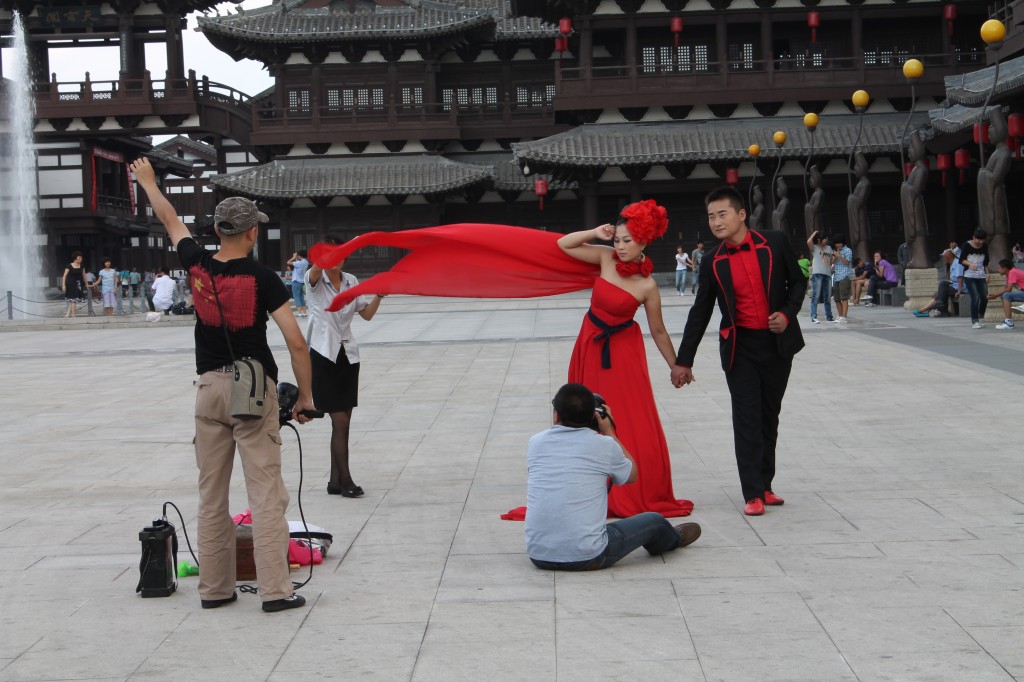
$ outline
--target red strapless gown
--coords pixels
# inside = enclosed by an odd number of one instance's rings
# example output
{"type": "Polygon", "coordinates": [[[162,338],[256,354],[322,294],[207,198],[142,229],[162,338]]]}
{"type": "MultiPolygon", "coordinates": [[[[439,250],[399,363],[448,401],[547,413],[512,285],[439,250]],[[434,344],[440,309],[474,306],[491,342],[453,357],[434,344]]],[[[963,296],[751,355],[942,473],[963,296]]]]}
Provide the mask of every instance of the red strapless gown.
{"type": "MultiPolygon", "coordinates": [[[[650,380],[643,337],[640,327],[635,324],[612,335],[610,339],[611,367],[606,369],[602,367],[602,342],[594,339],[603,331],[585,316],[569,365],[568,381],[583,384],[603,397],[611,408],[617,429],[617,436],[636,461],[639,477],[634,484],[612,487],[609,496],[609,516],[622,518],[649,511],[657,512],[667,517],[688,516],[693,508],[693,502],[674,497],[668,447],[656,408],[650,380]]],[[[609,325],[615,326],[633,319],[640,304],[630,293],[599,277],[594,284],[590,307],[595,315],[609,325]]]]}

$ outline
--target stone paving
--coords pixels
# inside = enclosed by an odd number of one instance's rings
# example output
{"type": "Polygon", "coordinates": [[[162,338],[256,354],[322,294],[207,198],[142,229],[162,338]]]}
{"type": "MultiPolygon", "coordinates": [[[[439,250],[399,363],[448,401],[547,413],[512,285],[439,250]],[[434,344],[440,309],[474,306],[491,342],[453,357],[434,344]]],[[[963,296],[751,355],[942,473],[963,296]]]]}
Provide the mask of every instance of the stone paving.
{"type": "MultiPolygon", "coordinates": [[[[194,539],[196,498],[191,419],[192,336],[187,324],[62,321],[0,336],[3,493],[0,506],[0,680],[485,680],[1024,680],[1024,498],[1018,416],[1024,331],[971,330],[963,320],[916,319],[903,309],[853,308],[846,328],[804,325],[808,346],[797,358],[783,414],[776,490],[788,501],[759,518],[744,518],[732,450],[728,393],[711,333],[697,355],[696,383],[677,392],[652,344],[647,348],[658,406],[670,443],[676,493],[694,501],[703,536],[693,546],[658,559],[639,551],[608,571],[559,575],[535,569],[524,554],[522,524],[498,520],[500,513],[525,501],[525,442],[550,422],[550,397],[561,383],[588,297],[578,294],[537,300],[491,301],[389,297],[373,322],[355,321],[363,358],[361,402],[353,417],[353,469],[367,496],[354,500],[326,496],[328,423],[303,425],[302,505],[307,520],[334,532],[334,544],[303,593],[310,605],[280,614],[263,614],[253,594],[217,611],[201,611],[194,577],[180,578],[178,592],[167,599],[140,599],[137,594],[139,533],[170,499],[180,507],[194,539]]],[[[301,463],[294,433],[285,429],[284,471],[296,520],[301,463]]],[[[677,343],[691,299],[665,289],[665,319],[677,343]]],[[[237,470],[231,508],[245,510],[244,488],[237,470]]],[[[275,352],[288,378],[287,354],[276,336],[275,352]]]]}

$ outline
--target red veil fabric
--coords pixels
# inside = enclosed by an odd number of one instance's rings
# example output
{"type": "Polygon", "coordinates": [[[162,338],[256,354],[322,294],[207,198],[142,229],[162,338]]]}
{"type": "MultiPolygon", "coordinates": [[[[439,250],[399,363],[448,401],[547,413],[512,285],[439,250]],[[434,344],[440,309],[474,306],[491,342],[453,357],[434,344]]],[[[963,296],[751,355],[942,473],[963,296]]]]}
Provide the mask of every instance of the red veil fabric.
{"type": "Polygon", "coordinates": [[[466,223],[395,232],[369,232],[338,246],[318,244],[310,250],[310,260],[319,267],[332,267],[360,248],[371,246],[391,246],[411,250],[389,271],[373,276],[336,296],[327,310],[336,311],[361,294],[406,294],[449,297],[508,298],[548,296],[591,288],[600,273],[600,266],[580,261],[564,253],[556,244],[561,234],[514,226],[466,223]]]}

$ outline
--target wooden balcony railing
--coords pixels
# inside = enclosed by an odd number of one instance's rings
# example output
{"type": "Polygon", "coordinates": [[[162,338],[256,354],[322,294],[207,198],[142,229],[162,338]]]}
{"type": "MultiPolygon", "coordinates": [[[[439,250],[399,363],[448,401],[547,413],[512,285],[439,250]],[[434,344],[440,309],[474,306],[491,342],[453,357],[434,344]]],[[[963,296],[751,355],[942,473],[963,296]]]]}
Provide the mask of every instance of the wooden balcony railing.
{"type": "Polygon", "coordinates": [[[723,101],[737,101],[744,90],[763,91],[785,88],[853,88],[891,85],[900,86],[907,84],[902,72],[902,63],[911,56],[919,59],[925,64],[925,73],[920,82],[941,85],[944,76],[978,68],[983,65],[983,56],[972,52],[954,55],[936,54],[857,58],[851,57],[804,56],[722,63],[716,62],[625,66],[621,65],[565,68],[556,69],[556,105],[561,101],[569,104],[565,109],[579,106],[579,97],[605,97],[612,93],[623,95],[658,92],[663,94],[718,93],[723,101]]]}

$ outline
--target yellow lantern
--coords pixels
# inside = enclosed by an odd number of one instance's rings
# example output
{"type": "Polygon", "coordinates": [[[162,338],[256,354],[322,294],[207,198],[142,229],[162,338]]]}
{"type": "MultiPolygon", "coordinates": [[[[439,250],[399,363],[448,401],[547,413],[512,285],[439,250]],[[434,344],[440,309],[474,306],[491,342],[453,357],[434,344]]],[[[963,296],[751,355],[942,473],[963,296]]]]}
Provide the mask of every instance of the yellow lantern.
{"type": "Polygon", "coordinates": [[[852,94],[852,102],[857,109],[863,109],[870,103],[870,95],[864,90],[858,90],[852,94]]]}
{"type": "Polygon", "coordinates": [[[980,34],[985,43],[990,45],[994,43],[1002,42],[1006,34],[1006,29],[1003,23],[995,19],[991,19],[983,23],[980,30],[980,34]]]}
{"type": "Polygon", "coordinates": [[[750,156],[757,157],[760,155],[761,149],[758,144],[753,144],[748,147],[748,152],[750,156]]]}
{"type": "Polygon", "coordinates": [[[817,114],[813,113],[807,113],[803,118],[804,126],[810,130],[815,129],[819,123],[819,118],[817,114]]]}
{"type": "Polygon", "coordinates": [[[908,79],[915,79],[919,78],[923,75],[924,67],[921,61],[917,59],[908,59],[903,66],[903,74],[908,79]]]}
{"type": "Polygon", "coordinates": [[[773,140],[776,145],[781,146],[785,144],[787,140],[787,136],[785,132],[781,131],[776,131],[773,136],[773,140]]]}

